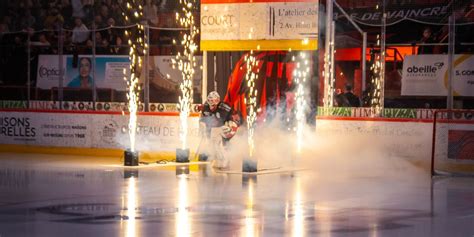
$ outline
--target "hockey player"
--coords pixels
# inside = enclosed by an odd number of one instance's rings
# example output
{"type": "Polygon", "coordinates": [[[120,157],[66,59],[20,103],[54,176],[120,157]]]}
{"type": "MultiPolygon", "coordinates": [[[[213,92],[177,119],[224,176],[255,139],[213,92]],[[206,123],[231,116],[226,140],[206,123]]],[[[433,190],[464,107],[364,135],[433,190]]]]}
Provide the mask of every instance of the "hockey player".
{"type": "Polygon", "coordinates": [[[227,169],[229,166],[229,162],[224,155],[224,148],[226,144],[235,134],[240,124],[240,116],[232,110],[230,106],[224,102],[222,102],[219,95],[216,91],[213,91],[208,94],[207,100],[202,107],[201,111],[201,115],[199,120],[200,124],[200,130],[201,134],[206,141],[206,145],[204,151],[200,156],[209,156],[214,162],[214,167],[221,169],[227,169]]]}

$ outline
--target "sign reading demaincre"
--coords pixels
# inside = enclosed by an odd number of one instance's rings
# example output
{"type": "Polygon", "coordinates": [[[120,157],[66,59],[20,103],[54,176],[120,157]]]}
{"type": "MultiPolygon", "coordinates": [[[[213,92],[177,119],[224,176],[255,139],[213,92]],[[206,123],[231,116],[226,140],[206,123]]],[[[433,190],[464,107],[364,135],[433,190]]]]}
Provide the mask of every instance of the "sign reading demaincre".
{"type": "MultiPolygon", "coordinates": [[[[449,87],[448,76],[448,55],[413,55],[404,57],[404,60],[402,78],[402,88],[401,95],[447,96],[449,87]]],[[[453,93],[454,96],[474,96],[474,55],[462,54],[454,56],[454,75],[452,83],[453,93]]]]}
{"type": "Polygon", "coordinates": [[[290,49],[297,50],[313,50],[317,49],[318,22],[318,0],[288,0],[284,1],[280,0],[201,0],[201,16],[200,20],[201,28],[201,50],[216,51],[251,50],[284,50],[290,49]]]}

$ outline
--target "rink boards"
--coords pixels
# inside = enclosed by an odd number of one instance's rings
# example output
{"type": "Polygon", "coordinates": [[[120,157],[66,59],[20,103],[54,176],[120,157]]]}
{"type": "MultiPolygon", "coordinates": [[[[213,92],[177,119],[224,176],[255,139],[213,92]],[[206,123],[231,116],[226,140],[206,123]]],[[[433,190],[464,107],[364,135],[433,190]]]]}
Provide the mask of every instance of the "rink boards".
{"type": "MultiPolygon", "coordinates": [[[[87,155],[110,156],[117,156],[122,154],[123,150],[129,148],[128,116],[118,112],[85,112],[63,111],[33,111],[11,110],[9,111],[0,111],[0,142],[2,151],[87,155]]],[[[432,143],[432,119],[365,118],[343,117],[318,117],[316,129],[319,137],[328,138],[340,136],[360,143],[361,147],[366,146],[377,147],[386,154],[426,164],[430,162],[432,143]]],[[[180,127],[178,113],[143,113],[138,116],[138,127],[136,149],[142,152],[151,152],[166,158],[172,157],[176,148],[182,146],[179,137],[180,127]]],[[[199,141],[197,116],[193,115],[189,120],[189,146],[192,151],[197,148],[199,141]]],[[[472,124],[469,124],[461,128],[474,130],[472,124]]]]}

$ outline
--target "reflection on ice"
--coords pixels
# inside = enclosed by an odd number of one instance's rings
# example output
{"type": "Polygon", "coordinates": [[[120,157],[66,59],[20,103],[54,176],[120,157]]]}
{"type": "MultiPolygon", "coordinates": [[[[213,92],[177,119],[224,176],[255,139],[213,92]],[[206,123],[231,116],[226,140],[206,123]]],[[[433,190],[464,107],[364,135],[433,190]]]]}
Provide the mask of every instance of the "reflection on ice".
{"type": "Polygon", "coordinates": [[[191,223],[189,218],[188,201],[188,178],[186,174],[181,174],[177,176],[179,180],[178,187],[178,198],[176,218],[175,225],[176,236],[178,237],[191,236],[191,223]]]}
{"type": "Polygon", "coordinates": [[[136,180],[133,176],[128,179],[127,198],[126,216],[128,217],[126,221],[126,237],[132,237],[137,236],[136,227],[136,219],[137,201],[136,180]]]}

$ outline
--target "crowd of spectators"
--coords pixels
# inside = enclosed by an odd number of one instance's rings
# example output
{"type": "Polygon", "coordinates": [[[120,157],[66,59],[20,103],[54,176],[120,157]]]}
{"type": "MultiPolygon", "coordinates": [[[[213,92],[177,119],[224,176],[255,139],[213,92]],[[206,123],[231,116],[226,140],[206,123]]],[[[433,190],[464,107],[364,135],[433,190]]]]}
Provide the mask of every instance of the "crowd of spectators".
{"type": "MultiPolygon", "coordinates": [[[[1,0],[0,5],[0,84],[15,84],[24,85],[27,76],[23,75],[18,76],[18,71],[26,71],[27,61],[27,41],[30,40],[31,60],[34,64],[36,56],[42,54],[92,54],[95,42],[95,53],[99,55],[128,55],[129,49],[124,32],[127,27],[122,16],[124,1],[120,0],[1,0]]],[[[150,31],[151,54],[156,55],[168,55],[173,53],[172,39],[179,37],[180,32],[173,30],[163,30],[163,28],[178,28],[174,18],[175,10],[180,1],[164,0],[145,0],[144,13],[144,19],[152,29],[150,31]]],[[[31,71],[37,70],[33,66],[31,71]]]]}
{"type": "MultiPolygon", "coordinates": [[[[90,53],[94,38],[97,49],[97,54],[125,54],[129,51],[120,48],[126,47],[124,37],[125,23],[122,15],[123,1],[117,0],[1,0],[0,5],[0,44],[4,47],[10,47],[16,43],[25,44],[29,34],[32,46],[42,53],[58,53],[58,44],[61,36],[64,53],[90,53]]],[[[169,19],[168,15],[173,13],[178,1],[162,0],[145,0],[144,18],[151,27],[175,28],[174,18],[169,19]],[[162,12],[166,17],[160,16],[162,12]]],[[[158,32],[152,29],[151,34],[159,34],[151,37],[157,44],[163,41],[167,41],[177,33],[175,32],[158,32]]]]}

